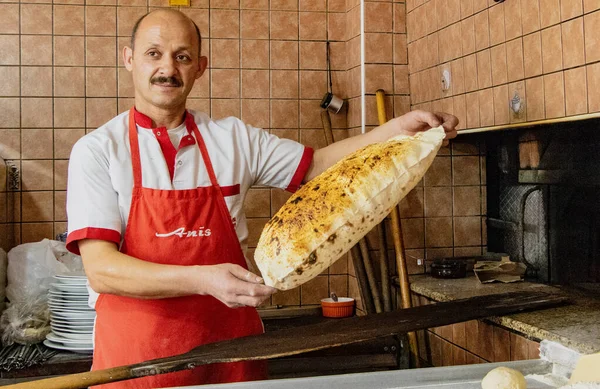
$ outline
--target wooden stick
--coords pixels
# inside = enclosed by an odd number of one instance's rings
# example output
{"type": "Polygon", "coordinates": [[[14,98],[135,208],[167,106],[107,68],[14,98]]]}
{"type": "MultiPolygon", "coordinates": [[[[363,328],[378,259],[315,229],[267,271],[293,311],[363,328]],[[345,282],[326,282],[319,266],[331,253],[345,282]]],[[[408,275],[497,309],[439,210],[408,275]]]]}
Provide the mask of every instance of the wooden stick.
{"type": "Polygon", "coordinates": [[[389,312],[392,310],[390,290],[390,276],[388,266],[387,246],[385,239],[385,230],[384,226],[385,222],[385,218],[377,227],[379,248],[380,252],[379,261],[380,259],[380,267],[382,288],[382,292],[383,306],[384,312],[389,312]]]}
{"type": "Polygon", "coordinates": [[[367,245],[366,238],[362,238],[359,242],[359,245],[366,273],[374,303],[376,313],[380,313],[383,312],[380,293],[378,287],[372,264],[370,260],[369,250],[367,245]]]}
{"type": "MultiPolygon", "coordinates": [[[[406,309],[411,307],[411,294],[410,290],[404,245],[401,227],[401,221],[398,206],[392,208],[391,217],[391,221],[397,267],[400,283],[400,289],[402,308],[406,309]]],[[[385,108],[385,93],[382,89],[376,90],[376,99],[379,124],[381,125],[388,121],[385,108]]],[[[415,367],[420,367],[420,363],[418,351],[418,346],[416,333],[412,332],[407,334],[409,341],[409,347],[415,367]]]]}
{"type": "Polygon", "coordinates": [[[330,116],[328,110],[324,109],[321,112],[321,119],[325,134],[326,142],[327,146],[335,142],[334,141],[331,122],[330,116]]]}
{"type": "Polygon", "coordinates": [[[359,245],[357,244],[351,248],[351,255],[355,272],[357,278],[359,289],[363,303],[364,308],[367,314],[371,314],[375,313],[375,308],[372,296],[369,287],[366,274],[361,256],[360,251],[359,245]]]}
{"type": "Polygon", "coordinates": [[[239,338],[200,346],[186,353],[125,366],[46,379],[5,386],[8,389],[76,389],[130,379],[192,369],[198,366],[216,363],[261,360],[294,355],[335,347],[398,334],[493,316],[499,316],[556,305],[565,302],[565,297],[539,292],[518,292],[512,293],[483,296],[449,302],[442,302],[399,311],[327,321],[316,324],[270,332],[263,334],[239,338]]]}

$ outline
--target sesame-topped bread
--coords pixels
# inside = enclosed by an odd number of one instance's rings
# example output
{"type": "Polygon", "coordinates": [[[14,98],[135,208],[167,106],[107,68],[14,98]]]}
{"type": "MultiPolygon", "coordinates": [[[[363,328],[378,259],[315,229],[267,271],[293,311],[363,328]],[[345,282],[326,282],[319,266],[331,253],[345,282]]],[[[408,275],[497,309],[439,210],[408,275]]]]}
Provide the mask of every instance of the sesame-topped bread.
{"type": "Polygon", "coordinates": [[[384,142],[369,145],[347,156],[310,181],[294,194],[288,200],[265,226],[255,252],[255,261],[267,285],[283,290],[294,288],[315,277],[331,265],[388,215],[393,208],[421,180],[437,153],[446,134],[441,126],[413,136],[399,136],[384,142]]]}

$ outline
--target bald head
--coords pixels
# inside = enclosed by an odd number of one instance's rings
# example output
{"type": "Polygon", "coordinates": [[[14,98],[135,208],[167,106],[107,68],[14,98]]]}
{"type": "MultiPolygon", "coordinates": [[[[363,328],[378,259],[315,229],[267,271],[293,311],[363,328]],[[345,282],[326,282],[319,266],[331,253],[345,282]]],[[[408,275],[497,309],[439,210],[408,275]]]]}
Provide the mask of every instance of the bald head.
{"type": "Polygon", "coordinates": [[[137,20],[133,28],[131,38],[131,49],[134,50],[136,37],[138,30],[144,27],[145,24],[152,22],[159,18],[163,19],[167,19],[171,22],[176,23],[185,23],[189,25],[189,27],[194,29],[197,37],[198,45],[198,55],[201,56],[201,36],[199,28],[194,21],[180,11],[166,8],[166,9],[154,10],[144,15],[137,20]]]}

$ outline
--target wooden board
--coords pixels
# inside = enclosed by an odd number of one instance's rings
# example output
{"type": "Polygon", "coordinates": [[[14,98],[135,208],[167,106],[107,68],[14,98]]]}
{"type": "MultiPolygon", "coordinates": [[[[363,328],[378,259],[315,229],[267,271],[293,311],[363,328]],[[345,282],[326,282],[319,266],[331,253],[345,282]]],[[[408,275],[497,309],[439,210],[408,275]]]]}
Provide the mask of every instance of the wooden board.
{"type": "Polygon", "coordinates": [[[493,295],[440,303],[397,311],[343,319],[278,331],[200,346],[184,354],[167,358],[163,358],[132,365],[41,380],[24,384],[10,385],[5,388],[56,389],[87,388],[88,386],[189,369],[206,364],[247,360],[261,360],[298,354],[362,341],[387,336],[493,316],[498,316],[557,305],[566,301],[565,297],[538,292],[517,292],[513,293],[493,295]]]}

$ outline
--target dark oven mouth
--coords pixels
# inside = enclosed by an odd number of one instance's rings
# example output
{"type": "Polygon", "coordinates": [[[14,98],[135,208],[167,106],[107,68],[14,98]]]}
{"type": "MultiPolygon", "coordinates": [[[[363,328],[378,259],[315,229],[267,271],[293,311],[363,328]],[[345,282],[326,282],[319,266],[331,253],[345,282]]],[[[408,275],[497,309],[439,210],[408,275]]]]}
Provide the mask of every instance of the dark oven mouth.
{"type": "Polygon", "coordinates": [[[505,131],[486,134],[487,166],[488,251],[507,253],[511,258],[527,265],[527,278],[541,282],[579,287],[592,292],[600,292],[600,118],[583,121],[556,124],[512,131],[505,131]]]}

